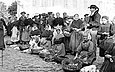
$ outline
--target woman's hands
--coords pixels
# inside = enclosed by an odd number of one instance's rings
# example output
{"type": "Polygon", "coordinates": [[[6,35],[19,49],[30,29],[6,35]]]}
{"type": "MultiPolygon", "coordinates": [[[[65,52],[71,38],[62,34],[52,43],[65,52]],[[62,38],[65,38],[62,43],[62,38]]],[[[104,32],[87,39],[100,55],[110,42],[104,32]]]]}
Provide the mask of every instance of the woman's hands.
{"type": "Polygon", "coordinates": [[[77,31],[77,32],[81,30],[82,29],[72,28],[73,30],[77,31]]]}

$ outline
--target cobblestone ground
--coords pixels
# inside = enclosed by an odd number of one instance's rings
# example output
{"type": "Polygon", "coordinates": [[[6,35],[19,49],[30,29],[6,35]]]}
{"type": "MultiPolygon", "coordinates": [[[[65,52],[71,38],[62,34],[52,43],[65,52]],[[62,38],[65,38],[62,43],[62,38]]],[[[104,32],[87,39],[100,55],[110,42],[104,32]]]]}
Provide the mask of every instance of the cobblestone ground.
{"type": "MultiPolygon", "coordinates": [[[[41,57],[40,59],[38,55],[33,55],[25,53],[22,53],[19,51],[9,47],[7,47],[4,52],[3,55],[3,68],[1,65],[0,68],[0,72],[63,72],[62,68],[60,64],[57,64],[53,62],[46,62],[41,59],[41,57]]],[[[103,61],[103,60],[102,58],[98,56],[98,52],[99,52],[97,49],[97,60],[94,62],[95,66],[96,64],[99,69],[101,65],[103,61]]],[[[2,64],[1,59],[0,61],[0,65],[2,64]]],[[[8,38],[5,38],[5,40],[8,40],[8,38]]],[[[0,57],[1,55],[1,50],[0,52],[0,57]]]]}

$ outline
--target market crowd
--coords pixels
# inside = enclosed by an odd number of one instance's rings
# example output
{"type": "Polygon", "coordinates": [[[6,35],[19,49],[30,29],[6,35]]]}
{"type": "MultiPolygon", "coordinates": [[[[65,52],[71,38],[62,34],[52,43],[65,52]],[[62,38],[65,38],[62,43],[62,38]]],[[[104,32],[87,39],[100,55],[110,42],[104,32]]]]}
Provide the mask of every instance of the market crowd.
{"type": "MultiPolygon", "coordinates": [[[[83,67],[84,66],[92,65],[93,63],[96,59],[96,54],[97,46],[99,49],[99,55],[102,57],[104,57],[104,61],[102,66],[100,70],[100,72],[115,72],[115,46],[114,48],[115,42],[114,44],[115,36],[115,16],[110,24],[109,19],[109,17],[107,16],[101,16],[99,13],[99,8],[95,5],[91,5],[89,8],[91,14],[86,14],[85,13],[84,18],[80,18],[78,13],[73,16],[69,16],[66,12],[63,13],[63,17],[64,18],[60,17],[60,13],[58,12],[55,14],[52,13],[54,12],[43,13],[30,18],[28,13],[27,15],[26,12],[21,12],[21,16],[18,20],[17,17],[11,18],[13,17],[8,17],[9,20],[7,25],[2,17],[0,20],[0,48],[3,49],[4,49],[3,30],[3,25],[4,25],[7,31],[7,35],[11,37],[11,41],[6,43],[11,44],[21,44],[20,50],[26,51],[30,51],[33,53],[39,53],[39,55],[47,61],[54,61],[59,62],[68,57],[65,56],[68,55],[72,55],[74,56],[72,60],[76,60],[78,59],[82,60],[83,67]],[[102,21],[102,23],[99,22],[102,21]]],[[[70,65],[72,65],[71,62],[70,60],[70,65]]]]}

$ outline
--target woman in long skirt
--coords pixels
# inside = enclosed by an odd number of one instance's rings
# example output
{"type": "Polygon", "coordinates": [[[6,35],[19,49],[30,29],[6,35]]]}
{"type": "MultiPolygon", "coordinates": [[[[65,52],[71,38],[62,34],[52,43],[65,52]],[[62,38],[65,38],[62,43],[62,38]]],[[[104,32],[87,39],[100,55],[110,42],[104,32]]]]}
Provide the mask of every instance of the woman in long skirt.
{"type": "Polygon", "coordinates": [[[0,19],[0,50],[3,50],[5,48],[4,39],[4,32],[3,25],[4,25],[6,29],[7,27],[5,21],[2,19],[0,19]]]}
{"type": "MultiPolygon", "coordinates": [[[[114,40],[112,44],[112,42],[109,42],[108,45],[109,45],[106,51],[105,52],[105,59],[100,70],[100,72],[115,72],[115,43],[114,40]]],[[[103,46],[106,48],[108,46],[103,46]]],[[[105,42],[105,44],[106,44],[106,43],[105,42]]]]}
{"type": "Polygon", "coordinates": [[[19,41],[19,32],[16,26],[15,25],[12,29],[12,32],[11,41],[15,43],[15,42],[19,41]]]}
{"type": "Polygon", "coordinates": [[[80,31],[83,26],[83,22],[79,19],[79,15],[77,14],[76,14],[74,15],[74,19],[71,25],[70,26],[73,31],[72,31],[70,39],[70,43],[69,46],[70,44],[70,49],[72,52],[72,54],[74,54],[76,49],[80,43],[81,42],[81,38],[82,36],[80,35],[83,35],[79,33],[79,29],[80,31]]]}

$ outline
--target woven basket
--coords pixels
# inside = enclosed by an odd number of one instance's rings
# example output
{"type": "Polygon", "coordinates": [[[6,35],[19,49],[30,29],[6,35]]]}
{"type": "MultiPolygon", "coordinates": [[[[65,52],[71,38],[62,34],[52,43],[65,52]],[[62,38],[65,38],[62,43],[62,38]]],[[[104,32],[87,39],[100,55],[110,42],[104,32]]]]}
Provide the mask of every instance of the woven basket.
{"type": "Polygon", "coordinates": [[[20,50],[24,50],[29,49],[29,45],[23,45],[19,46],[20,50]]]}
{"type": "Polygon", "coordinates": [[[7,42],[6,40],[6,45],[12,45],[14,43],[12,41],[8,40],[7,42]]]}
{"type": "Polygon", "coordinates": [[[67,59],[67,57],[61,56],[56,56],[53,58],[55,62],[60,63],[65,59],[67,59]]]}
{"type": "Polygon", "coordinates": [[[34,54],[39,54],[41,50],[44,50],[42,49],[33,48],[32,50],[31,48],[31,53],[34,54]]]}
{"type": "Polygon", "coordinates": [[[45,53],[39,53],[39,56],[42,58],[48,57],[49,54],[45,53]]]}
{"type": "Polygon", "coordinates": [[[74,60],[74,61],[70,59],[64,59],[62,62],[62,67],[64,71],[69,72],[75,72],[79,71],[82,67],[82,63],[83,64],[81,60],[79,59],[74,60]],[[70,63],[74,63],[74,64],[78,63],[77,67],[76,65],[69,65],[70,63]]]}

